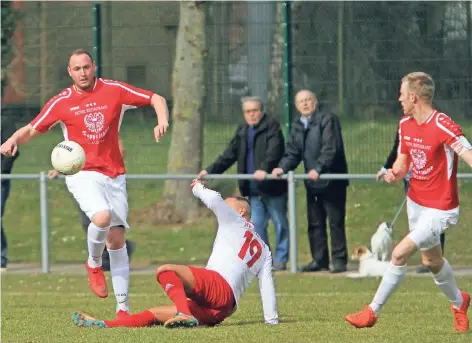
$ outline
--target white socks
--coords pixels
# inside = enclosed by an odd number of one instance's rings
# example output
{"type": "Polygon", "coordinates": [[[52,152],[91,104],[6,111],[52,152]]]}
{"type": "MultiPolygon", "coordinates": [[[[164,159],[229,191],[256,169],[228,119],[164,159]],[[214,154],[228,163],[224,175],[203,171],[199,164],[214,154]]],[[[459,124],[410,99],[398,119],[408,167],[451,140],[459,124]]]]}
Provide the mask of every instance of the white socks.
{"type": "Polygon", "coordinates": [[[87,240],[89,255],[88,262],[89,266],[93,268],[100,267],[102,264],[102,254],[104,250],[107,236],[110,227],[101,228],[90,222],[87,233],[87,240]]]}
{"type": "Polygon", "coordinates": [[[117,302],[117,311],[121,310],[129,312],[129,308],[128,295],[130,274],[129,267],[129,259],[126,247],[126,243],[122,248],[116,250],[112,250],[108,249],[109,254],[110,258],[110,268],[112,279],[113,288],[117,302]]]}
{"type": "Polygon", "coordinates": [[[457,309],[461,307],[463,300],[462,294],[458,288],[456,282],[455,278],[453,274],[453,270],[447,260],[443,258],[444,264],[441,270],[436,274],[432,274],[434,280],[436,284],[443,292],[447,297],[453,306],[457,309]]]}
{"type": "Polygon", "coordinates": [[[390,264],[384,275],[372,302],[370,306],[376,315],[379,316],[382,308],[385,304],[390,296],[396,289],[402,281],[407,271],[407,265],[401,266],[397,266],[390,264]]]}

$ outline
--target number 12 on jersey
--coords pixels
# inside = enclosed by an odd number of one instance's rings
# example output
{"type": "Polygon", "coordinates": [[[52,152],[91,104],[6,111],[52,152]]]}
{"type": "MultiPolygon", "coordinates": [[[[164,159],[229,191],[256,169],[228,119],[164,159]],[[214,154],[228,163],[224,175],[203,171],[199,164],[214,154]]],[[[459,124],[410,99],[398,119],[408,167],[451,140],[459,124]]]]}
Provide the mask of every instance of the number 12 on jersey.
{"type": "Polygon", "coordinates": [[[254,264],[260,257],[262,253],[262,247],[260,243],[257,239],[253,239],[255,235],[250,231],[246,231],[244,235],[245,240],[238,255],[240,259],[244,261],[247,253],[249,251],[250,258],[248,262],[245,262],[250,269],[254,264]]]}

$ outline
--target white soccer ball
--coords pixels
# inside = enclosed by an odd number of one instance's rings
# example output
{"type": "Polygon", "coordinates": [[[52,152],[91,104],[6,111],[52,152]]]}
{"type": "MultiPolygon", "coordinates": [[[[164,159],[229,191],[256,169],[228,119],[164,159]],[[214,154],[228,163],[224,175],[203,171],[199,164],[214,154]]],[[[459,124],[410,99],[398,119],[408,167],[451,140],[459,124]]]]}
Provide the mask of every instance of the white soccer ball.
{"type": "Polygon", "coordinates": [[[54,169],[66,175],[72,175],[78,173],[83,167],[85,163],[85,152],[81,145],[73,141],[66,140],[56,145],[51,154],[51,162],[54,169]]]}

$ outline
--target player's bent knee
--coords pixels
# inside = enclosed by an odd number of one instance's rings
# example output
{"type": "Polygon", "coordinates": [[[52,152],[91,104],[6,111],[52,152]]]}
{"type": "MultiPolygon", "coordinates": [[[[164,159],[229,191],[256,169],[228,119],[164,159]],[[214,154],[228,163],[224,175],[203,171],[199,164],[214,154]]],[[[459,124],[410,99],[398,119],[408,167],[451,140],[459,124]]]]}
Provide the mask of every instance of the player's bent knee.
{"type": "Polygon", "coordinates": [[[159,266],[156,271],[156,276],[157,276],[161,273],[165,271],[174,271],[174,265],[170,264],[166,264],[159,266]]]}
{"type": "Polygon", "coordinates": [[[109,226],[111,222],[111,211],[107,210],[102,211],[98,212],[92,216],[91,221],[97,226],[101,228],[109,227],[109,226]]]}
{"type": "Polygon", "coordinates": [[[406,264],[406,254],[405,254],[401,251],[398,249],[394,249],[392,253],[391,263],[396,266],[402,266],[406,264]]]}
{"type": "Polygon", "coordinates": [[[119,249],[123,248],[125,245],[125,241],[124,228],[113,226],[115,227],[111,227],[108,233],[107,238],[106,244],[108,249],[116,250],[119,249]]]}
{"type": "Polygon", "coordinates": [[[436,271],[441,269],[443,265],[444,262],[443,259],[430,258],[423,256],[422,259],[422,264],[430,270],[432,271],[436,271]]]}

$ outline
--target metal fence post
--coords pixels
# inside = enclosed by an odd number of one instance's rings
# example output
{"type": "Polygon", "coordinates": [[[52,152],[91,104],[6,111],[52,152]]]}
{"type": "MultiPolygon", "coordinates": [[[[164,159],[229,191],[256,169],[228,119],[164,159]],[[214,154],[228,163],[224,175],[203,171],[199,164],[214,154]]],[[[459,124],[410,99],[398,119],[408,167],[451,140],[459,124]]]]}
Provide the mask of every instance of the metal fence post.
{"type": "Polygon", "coordinates": [[[296,186],[293,171],[289,171],[287,179],[288,187],[288,205],[289,235],[290,249],[289,253],[290,257],[290,273],[297,273],[297,262],[298,258],[297,243],[297,234],[296,211],[296,186]]]}
{"type": "Polygon", "coordinates": [[[93,36],[94,46],[93,48],[96,65],[96,73],[97,77],[102,77],[102,66],[101,51],[102,47],[101,40],[101,6],[98,2],[93,5],[93,36]]]}
{"type": "Polygon", "coordinates": [[[292,54],[291,47],[292,49],[291,22],[291,5],[290,1],[284,1],[282,5],[283,25],[283,37],[284,41],[283,50],[283,66],[284,88],[284,108],[285,130],[285,137],[289,136],[291,128],[292,114],[291,97],[292,99],[292,54]]]}
{"type": "Polygon", "coordinates": [[[50,273],[49,258],[49,247],[48,212],[48,207],[47,184],[48,180],[46,172],[40,172],[40,205],[41,227],[41,264],[43,273],[50,273]]]}

